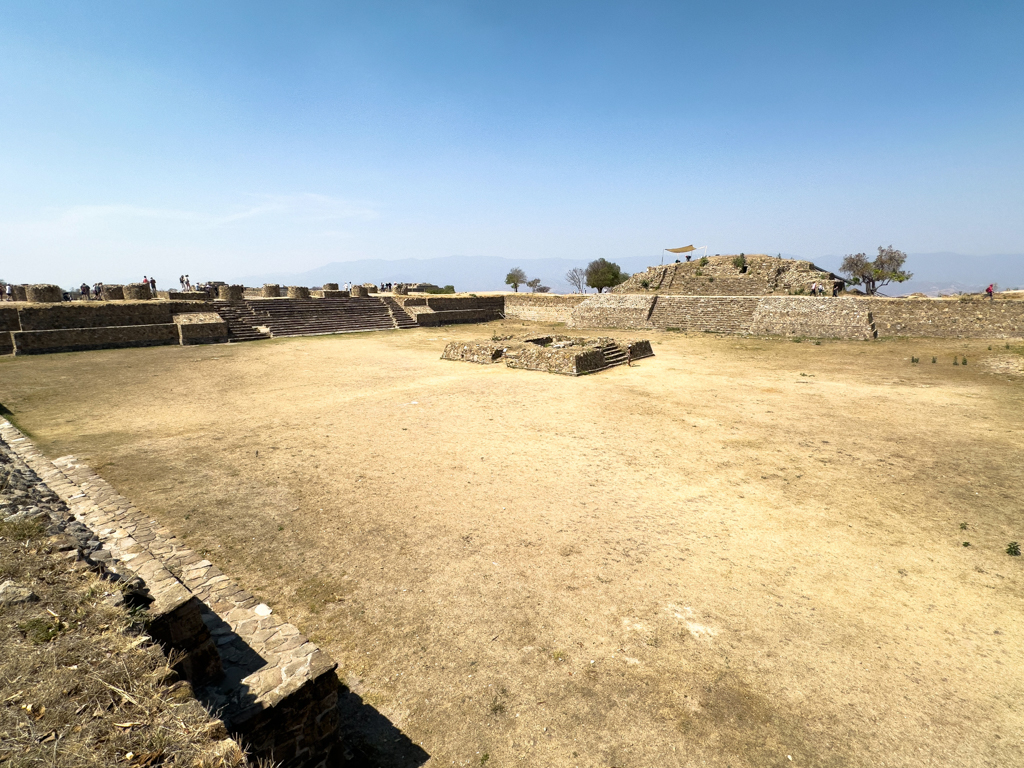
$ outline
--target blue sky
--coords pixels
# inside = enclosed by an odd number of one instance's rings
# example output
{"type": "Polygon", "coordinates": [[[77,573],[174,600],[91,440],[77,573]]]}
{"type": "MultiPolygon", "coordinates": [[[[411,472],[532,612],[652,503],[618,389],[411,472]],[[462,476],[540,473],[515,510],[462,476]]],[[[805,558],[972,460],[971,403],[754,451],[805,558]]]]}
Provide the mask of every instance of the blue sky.
{"type": "Polygon", "coordinates": [[[1024,3],[499,3],[17,2],[0,1],[0,277],[19,282],[127,281],[147,274],[228,280],[263,271],[303,271],[331,261],[460,255],[580,258],[639,256],[692,242],[717,252],[782,252],[811,258],[895,246],[911,252],[950,251],[973,255],[1024,251],[1024,3]]]}

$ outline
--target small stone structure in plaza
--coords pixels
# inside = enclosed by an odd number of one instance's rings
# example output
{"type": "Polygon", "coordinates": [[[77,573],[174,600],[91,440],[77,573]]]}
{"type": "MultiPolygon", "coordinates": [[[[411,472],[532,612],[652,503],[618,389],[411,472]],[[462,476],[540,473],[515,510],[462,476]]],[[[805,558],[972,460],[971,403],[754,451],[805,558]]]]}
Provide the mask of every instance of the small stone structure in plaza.
{"type": "Polygon", "coordinates": [[[538,336],[503,336],[468,342],[449,342],[442,355],[442,359],[488,364],[504,361],[506,367],[542,371],[564,375],[577,376],[593,373],[654,355],[650,342],[646,340],[630,340],[620,341],[607,337],[588,338],[557,335],[538,336]]]}

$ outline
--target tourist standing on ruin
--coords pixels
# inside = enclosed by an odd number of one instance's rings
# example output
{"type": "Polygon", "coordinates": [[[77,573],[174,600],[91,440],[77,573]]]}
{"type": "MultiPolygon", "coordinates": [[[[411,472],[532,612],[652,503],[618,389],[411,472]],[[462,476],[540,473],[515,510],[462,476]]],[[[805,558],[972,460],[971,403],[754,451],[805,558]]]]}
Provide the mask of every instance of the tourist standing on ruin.
{"type": "Polygon", "coordinates": [[[992,300],[994,299],[994,284],[990,284],[986,289],[986,293],[989,299],[992,300]]]}
{"type": "Polygon", "coordinates": [[[154,278],[150,278],[149,282],[151,291],[155,297],[156,291],[156,281],[155,276],[154,278]]]}
{"type": "Polygon", "coordinates": [[[192,287],[190,282],[190,278],[188,274],[186,274],[185,277],[185,290],[189,292],[193,291],[192,290],[192,287]]]}
{"type": "Polygon", "coordinates": [[[82,299],[86,300],[90,300],[90,289],[87,283],[83,282],[80,287],[80,292],[82,299]]]}

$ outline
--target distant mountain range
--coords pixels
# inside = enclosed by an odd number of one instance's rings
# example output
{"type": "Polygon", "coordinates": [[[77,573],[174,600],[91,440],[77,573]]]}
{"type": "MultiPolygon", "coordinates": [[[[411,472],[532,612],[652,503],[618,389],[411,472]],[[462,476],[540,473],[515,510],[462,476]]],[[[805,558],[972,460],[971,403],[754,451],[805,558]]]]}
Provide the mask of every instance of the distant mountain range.
{"type": "MultiPolygon", "coordinates": [[[[530,278],[537,277],[555,293],[572,292],[564,274],[574,267],[586,267],[586,261],[559,258],[523,259],[477,256],[452,256],[432,259],[406,259],[394,260],[372,259],[332,263],[301,273],[268,273],[248,276],[242,279],[245,285],[258,286],[267,283],[314,286],[329,282],[345,283],[428,282],[442,286],[450,284],[460,291],[491,291],[508,290],[503,279],[510,269],[520,266],[530,278]]],[[[885,286],[881,292],[894,296],[917,292],[929,294],[981,291],[993,281],[1002,289],[1024,287],[1024,254],[969,256],[952,253],[908,254],[906,268],[915,275],[912,280],[902,284],[885,286]]],[[[625,272],[640,272],[660,261],[649,256],[622,257],[616,261],[625,272]]],[[[838,272],[842,256],[808,257],[784,254],[785,258],[808,260],[825,269],[838,272]]]]}

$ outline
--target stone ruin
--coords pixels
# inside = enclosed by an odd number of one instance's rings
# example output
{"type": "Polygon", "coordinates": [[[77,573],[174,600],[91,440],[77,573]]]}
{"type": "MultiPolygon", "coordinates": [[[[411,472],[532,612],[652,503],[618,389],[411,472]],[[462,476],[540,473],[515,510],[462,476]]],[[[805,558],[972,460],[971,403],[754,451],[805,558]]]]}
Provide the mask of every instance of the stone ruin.
{"type": "Polygon", "coordinates": [[[496,336],[489,340],[478,340],[467,342],[449,342],[440,359],[489,364],[504,361],[506,367],[542,371],[564,375],[577,376],[593,373],[654,355],[650,342],[646,340],[632,340],[618,341],[609,337],[586,338],[557,335],[539,336],[496,336]]]}
{"type": "Polygon", "coordinates": [[[613,293],[652,293],[668,295],[721,296],[809,295],[814,284],[823,285],[827,296],[831,296],[834,288],[842,292],[846,286],[844,279],[807,261],[772,257],[764,254],[742,254],[706,257],[697,260],[648,267],[646,271],[634,274],[624,283],[611,289],[613,293]]]}

